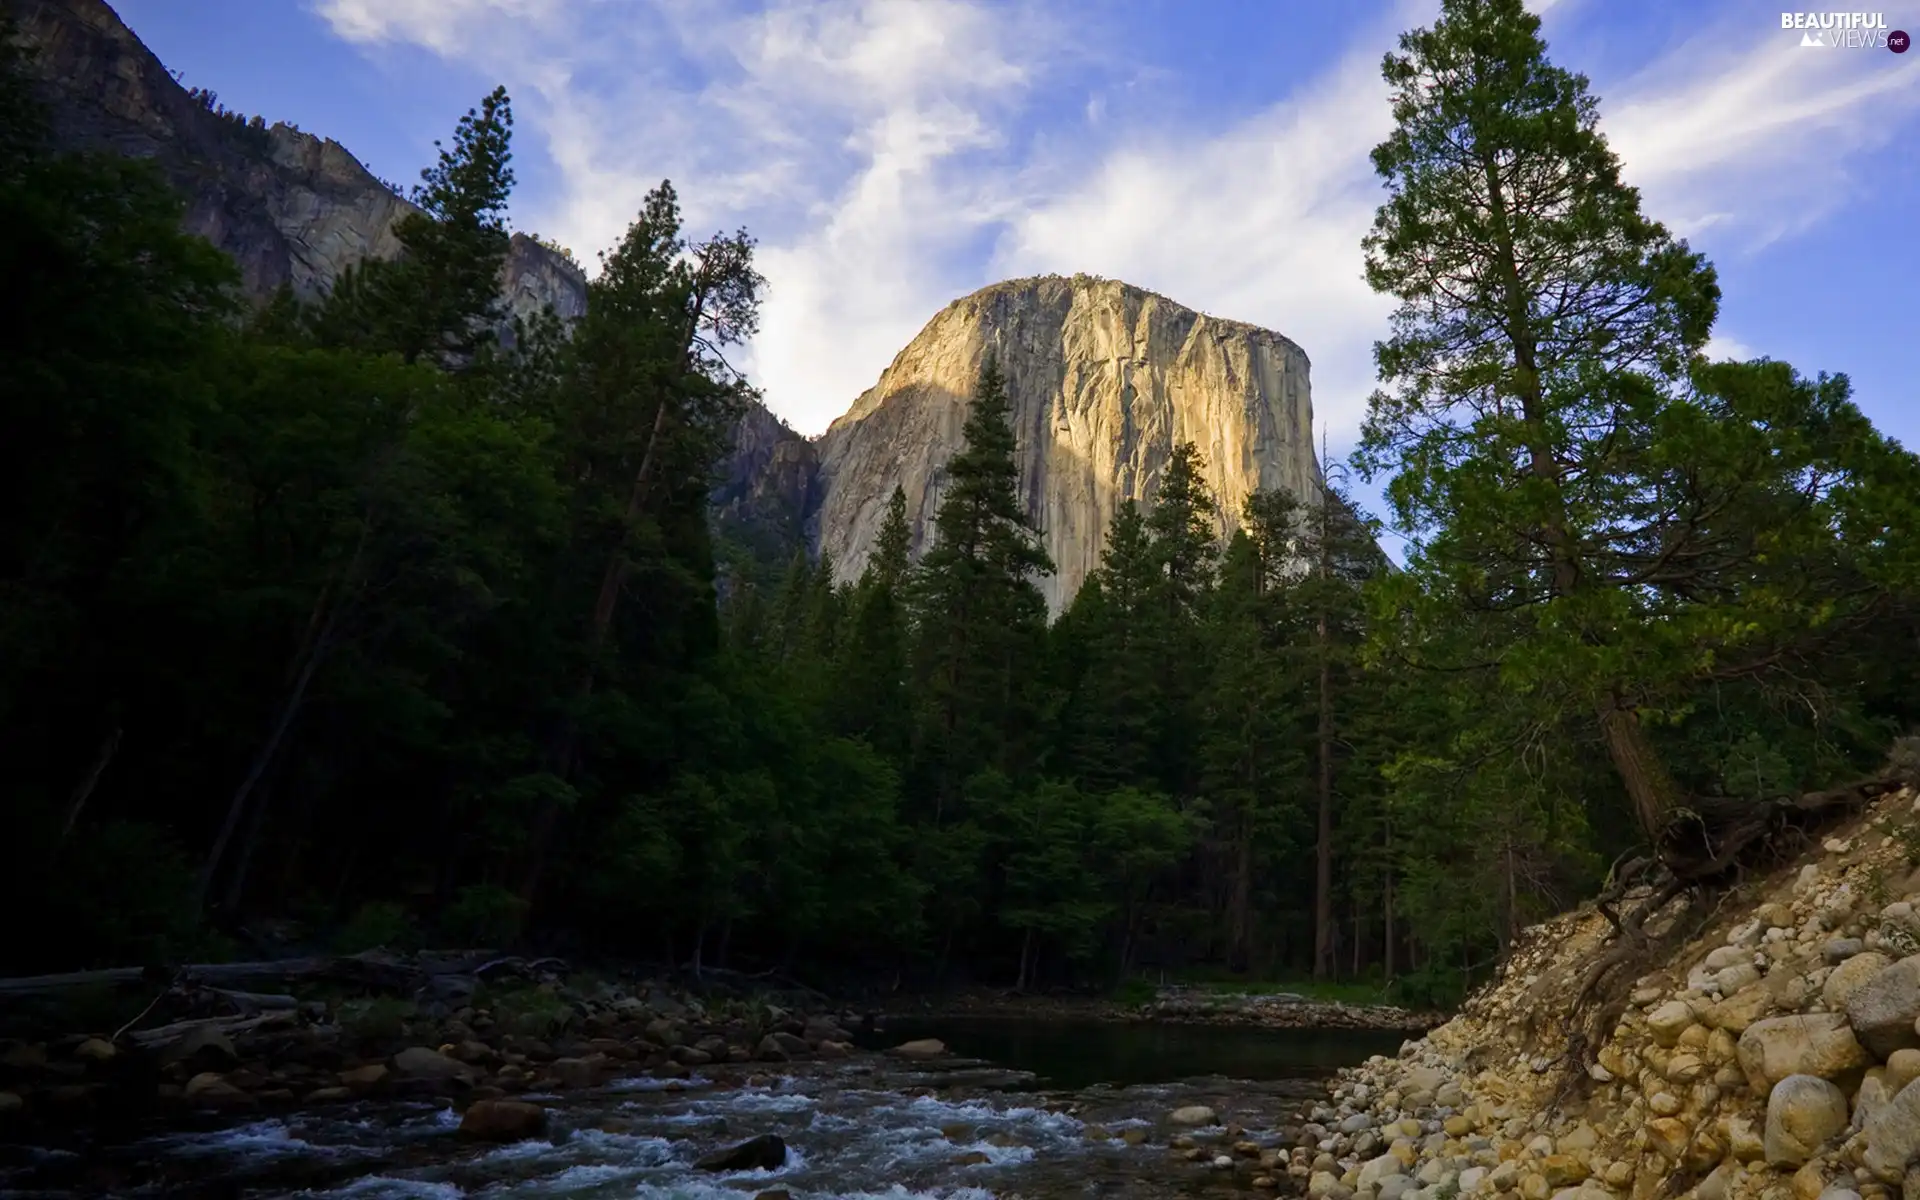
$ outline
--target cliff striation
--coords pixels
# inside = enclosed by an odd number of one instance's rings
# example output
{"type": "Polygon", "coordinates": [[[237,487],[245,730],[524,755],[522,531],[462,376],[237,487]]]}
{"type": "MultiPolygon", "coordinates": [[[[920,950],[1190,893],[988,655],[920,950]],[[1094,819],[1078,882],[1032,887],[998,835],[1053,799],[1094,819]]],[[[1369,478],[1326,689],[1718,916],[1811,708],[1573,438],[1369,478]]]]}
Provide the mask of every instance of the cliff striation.
{"type": "Polygon", "coordinates": [[[1124,499],[1150,500],[1174,445],[1192,440],[1205,458],[1207,482],[1220,500],[1222,534],[1235,526],[1245,500],[1253,491],[1281,489],[1305,496],[1321,478],[1313,447],[1308,358],[1296,344],[1271,331],[1198,313],[1157,295],[1118,281],[1079,275],[1021,279],[996,284],[953,302],[933,318],[850,409],[816,442],[820,468],[807,528],[815,549],[831,554],[842,577],[858,575],[866,560],[896,482],[905,489],[916,554],[924,547],[945,482],[945,465],[959,449],[969,398],[985,356],[996,356],[1007,378],[1019,455],[1020,483],[1028,514],[1042,531],[1057,572],[1040,585],[1057,613],[1099,561],[1108,524],[1124,499]]]}
{"type": "MultiPolygon", "coordinates": [[[[185,89],[103,0],[6,0],[38,70],[58,142],[67,147],[151,159],[186,200],[185,227],[229,253],[238,264],[246,294],[264,299],[285,283],[304,299],[321,295],[348,265],[368,257],[390,257],[399,250],[392,226],[414,207],[371,173],[340,144],[289,127],[222,111],[201,94],[185,89]]],[[[550,304],[564,317],[584,312],[587,281],[578,266],[534,239],[516,233],[502,284],[512,310],[523,316],[550,304]]]]}

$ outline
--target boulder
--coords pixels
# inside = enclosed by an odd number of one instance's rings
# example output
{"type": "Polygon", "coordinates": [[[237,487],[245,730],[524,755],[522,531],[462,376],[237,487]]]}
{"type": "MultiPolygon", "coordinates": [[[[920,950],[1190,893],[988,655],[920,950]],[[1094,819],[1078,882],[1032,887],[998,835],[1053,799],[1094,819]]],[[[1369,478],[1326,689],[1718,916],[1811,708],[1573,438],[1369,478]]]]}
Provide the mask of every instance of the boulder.
{"type": "Polygon", "coordinates": [[[1773,1087],[1768,1099],[1765,1133],[1765,1159],[1772,1166],[1798,1167],[1803,1164],[1828,1140],[1846,1129],[1849,1122],[1847,1097],[1840,1089],[1826,1079],[1807,1074],[1793,1074],[1783,1079],[1773,1087]]]}
{"type": "Polygon", "coordinates": [[[392,1058],[393,1073],[404,1079],[419,1079],[443,1081],[470,1081],[474,1074],[473,1068],[433,1049],[421,1045],[403,1050],[392,1058]]]}
{"type": "Polygon", "coordinates": [[[1864,942],[1858,938],[1838,938],[1827,941],[1822,948],[1822,956],[1828,964],[1837,965],[1862,953],[1865,949],[1864,942]]]}
{"type": "Polygon", "coordinates": [[[1169,1115],[1169,1121],[1175,1125],[1188,1126],[1203,1126],[1217,1124],[1218,1118],[1214,1109],[1203,1105],[1188,1105],[1173,1110],[1169,1115]]]}
{"type": "Polygon", "coordinates": [[[891,1053],[899,1057],[914,1061],[927,1061],[947,1055],[947,1046],[939,1039],[927,1038],[908,1041],[894,1048],[891,1053]]]}
{"type": "Polygon", "coordinates": [[[1892,965],[1892,960],[1876,952],[1863,952],[1846,958],[1833,969],[1822,988],[1822,1000],[1829,1011],[1843,1011],[1854,992],[1892,965]]]}
{"type": "Polygon", "coordinates": [[[597,1086],[609,1072],[613,1061],[605,1054],[595,1052],[584,1056],[558,1058],[548,1065],[547,1071],[559,1082],[568,1088],[583,1089],[597,1086]]]}
{"type": "Polygon", "coordinates": [[[386,1064],[372,1063],[340,1072],[338,1077],[342,1085],[356,1089],[367,1089],[377,1086],[385,1080],[390,1073],[386,1064]]]}
{"type": "Polygon", "coordinates": [[[513,1142],[538,1136],[547,1130],[548,1110],[537,1104],[517,1100],[489,1099],[475,1102],[468,1107],[463,1115],[458,1131],[461,1136],[477,1140],[495,1142],[513,1142]]]}
{"type": "Polygon", "coordinates": [[[1724,1030],[1737,1036],[1757,1021],[1764,1018],[1774,1011],[1776,1002],[1772,989],[1763,982],[1743,989],[1734,995],[1708,1008],[1703,1015],[1703,1022],[1712,1029],[1724,1030]]]}
{"type": "Polygon", "coordinates": [[[185,1031],[165,1044],[157,1053],[158,1060],[164,1065],[182,1063],[202,1073],[226,1070],[238,1064],[239,1057],[232,1043],[224,1033],[207,1026],[199,1026],[185,1031]]]}
{"type": "Polygon", "coordinates": [[[255,1098],[232,1083],[219,1073],[208,1071],[194,1075],[185,1085],[182,1095],[190,1103],[199,1107],[221,1109],[252,1107],[257,1104],[255,1098]]]}
{"type": "Polygon", "coordinates": [[[1870,1068],[1866,1073],[1852,1101],[1852,1117],[1849,1128],[1856,1133],[1864,1130],[1866,1123],[1890,1102],[1898,1089],[1889,1086],[1887,1069],[1883,1068],[1870,1068]]]}
{"type": "Polygon", "coordinates": [[[782,1031],[776,1031],[770,1035],[789,1057],[799,1057],[810,1053],[812,1048],[806,1039],[794,1034],[782,1031]]]}
{"type": "Polygon", "coordinates": [[[774,1034],[768,1034],[761,1038],[755,1049],[755,1058],[761,1061],[772,1062],[784,1062],[789,1060],[789,1053],[774,1034]]]}
{"type": "Polygon", "coordinates": [[[1896,1051],[1888,1057],[1886,1064],[1886,1085],[1890,1095],[1896,1094],[1916,1078],[1920,1078],[1920,1049],[1909,1048],[1896,1051]]]}
{"type": "Polygon", "coordinates": [[[1356,1186],[1359,1191],[1377,1190],[1386,1179],[1405,1174],[1407,1164],[1398,1156],[1388,1152],[1366,1162],[1360,1169],[1356,1186]]]}
{"type": "Polygon", "coordinates": [[[1693,1011],[1685,1001],[1675,999],[1667,1001],[1648,1013],[1646,1020],[1653,1040],[1662,1047],[1671,1047],[1677,1044],[1680,1036],[1694,1021],[1693,1011]]]}
{"type": "Polygon", "coordinates": [[[1860,1042],[1877,1057],[1884,1059],[1899,1049],[1920,1046],[1920,1035],[1915,1034],[1915,1020],[1920,1017],[1920,954],[1902,959],[1886,967],[1851,992],[1846,1003],[1846,1014],[1860,1042]]]}
{"type": "Polygon", "coordinates": [[[1843,1016],[1837,1013],[1807,1013],[1761,1020],[1748,1027],[1738,1041],[1738,1061],[1755,1093],[1769,1095],[1776,1084],[1791,1075],[1808,1075],[1830,1080],[1867,1065],[1869,1059],[1843,1016]]]}
{"type": "Polygon", "coordinates": [[[98,1037],[85,1039],[74,1051],[75,1057],[98,1064],[109,1062],[117,1056],[119,1050],[113,1043],[98,1037]]]}
{"type": "Polygon", "coordinates": [[[1907,1165],[1920,1151],[1920,1080],[1906,1086],[1864,1123],[1865,1143],[1864,1165],[1884,1183],[1899,1183],[1907,1165]]]}
{"type": "Polygon", "coordinates": [[[702,1157],[695,1162],[696,1169],[719,1172],[758,1170],[772,1170],[784,1165],[787,1155],[787,1145],[779,1135],[763,1134],[747,1141],[702,1157]]]}

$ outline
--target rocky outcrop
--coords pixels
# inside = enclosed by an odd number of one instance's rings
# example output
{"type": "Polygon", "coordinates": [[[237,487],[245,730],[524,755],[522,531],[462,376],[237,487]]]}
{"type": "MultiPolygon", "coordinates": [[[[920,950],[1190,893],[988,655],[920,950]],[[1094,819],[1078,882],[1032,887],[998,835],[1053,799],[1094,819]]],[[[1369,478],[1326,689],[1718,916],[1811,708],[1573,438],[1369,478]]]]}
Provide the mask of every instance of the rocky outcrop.
{"type": "MultiPolygon", "coordinates": [[[[1920,1190],[1920,1060],[1914,1030],[1920,1011],[1920,845],[1913,836],[1920,806],[1910,788],[1888,794],[1794,865],[1728,895],[1706,930],[1639,981],[1583,1079],[1568,1079],[1567,1011],[1607,942],[1610,925],[1591,905],[1527,932],[1496,982],[1475,996],[1457,1017],[1400,1051],[1345,1072],[1303,1129],[1289,1169],[1314,1200],[1441,1200],[1456,1195],[1521,1200],[1646,1200],[1675,1195],[1710,1200],[1911,1200],[1920,1190]]],[[[1681,917],[1677,901],[1647,923],[1650,933],[1681,917]]]]}
{"type": "MultiPolygon", "coordinates": [[[[103,0],[7,0],[25,45],[30,48],[59,145],[152,160],[186,200],[185,226],[234,257],[247,295],[264,299],[285,283],[304,299],[321,295],[348,265],[369,257],[388,258],[399,250],[392,227],[415,207],[372,174],[339,143],[281,125],[225,112],[210,97],[185,89],[103,0]]],[[[585,277],[576,264],[533,238],[515,234],[502,285],[512,311],[523,316],[550,304],[564,317],[585,311],[585,277]]]]}
{"type": "Polygon", "coordinates": [[[1057,570],[1040,585],[1056,612],[1098,563],[1109,522],[1124,499],[1150,499],[1174,445],[1192,440],[1205,458],[1207,482],[1220,501],[1222,534],[1233,528],[1248,494],[1266,488],[1308,495],[1321,476],[1313,449],[1308,357],[1278,333],[1198,313],[1126,283],[1078,274],[1002,282],[956,301],[940,312],[818,441],[817,505],[807,520],[814,547],[831,555],[843,578],[862,570],[896,483],[905,489],[916,554],[925,547],[945,481],[946,464],[959,449],[970,396],[985,355],[995,354],[1007,378],[1018,448],[1021,494],[1057,570]]]}

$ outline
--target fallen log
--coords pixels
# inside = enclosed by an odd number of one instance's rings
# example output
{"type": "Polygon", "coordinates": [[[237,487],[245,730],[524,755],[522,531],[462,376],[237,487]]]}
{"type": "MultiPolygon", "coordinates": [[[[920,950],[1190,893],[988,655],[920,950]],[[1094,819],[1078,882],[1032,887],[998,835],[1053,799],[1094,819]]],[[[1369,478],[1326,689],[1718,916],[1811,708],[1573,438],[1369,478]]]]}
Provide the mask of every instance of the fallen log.
{"type": "MultiPolygon", "coordinates": [[[[321,957],[245,963],[194,964],[159,974],[158,979],[234,990],[235,994],[258,996],[246,989],[260,985],[334,981],[389,992],[411,992],[426,981],[426,973],[405,961],[385,955],[368,954],[340,957],[321,957]]],[[[0,997],[29,997],[82,988],[127,985],[157,981],[153,968],[130,967],[27,977],[0,978],[0,997]]],[[[274,996],[276,1000],[293,998],[274,996]]]]}
{"type": "Polygon", "coordinates": [[[262,1029],[296,1023],[295,1013],[284,1011],[276,1011],[248,1017],[203,1018],[176,1022],[150,1030],[132,1032],[125,1035],[128,1041],[139,1047],[150,1049],[166,1045],[191,1032],[199,1030],[208,1030],[229,1037],[262,1029]]]}

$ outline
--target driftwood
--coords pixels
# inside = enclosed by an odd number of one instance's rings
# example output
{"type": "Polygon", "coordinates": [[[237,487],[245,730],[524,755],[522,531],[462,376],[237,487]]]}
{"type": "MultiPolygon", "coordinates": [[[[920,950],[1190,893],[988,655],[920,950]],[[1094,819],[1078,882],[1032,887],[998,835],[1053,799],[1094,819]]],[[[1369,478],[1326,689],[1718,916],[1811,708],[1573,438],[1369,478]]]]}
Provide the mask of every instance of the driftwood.
{"type": "Polygon", "coordinates": [[[295,1014],[289,1011],[276,1011],[253,1016],[206,1018],[176,1022],[150,1030],[134,1032],[126,1035],[128,1041],[139,1047],[150,1049],[166,1045],[191,1032],[202,1030],[209,1030],[229,1037],[262,1029],[291,1024],[296,1020],[295,1014]]]}
{"type": "Polygon", "coordinates": [[[232,989],[234,995],[252,997],[256,1007],[276,1007],[262,1002],[268,998],[278,1002],[292,997],[278,996],[265,997],[247,990],[250,986],[324,982],[336,982],[380,991],[411,992],[426,983],[428,971],[390,956],[369,954],[343,957],[321,957],[260,962],[189,965],[172,972],[156,972],[151,968],[119,968],[32,977],[0,978],[0,998],[46,995],[79,988],[128,985],[172,979],[176,984],[204,985],[217,989],[232,989]]]}

